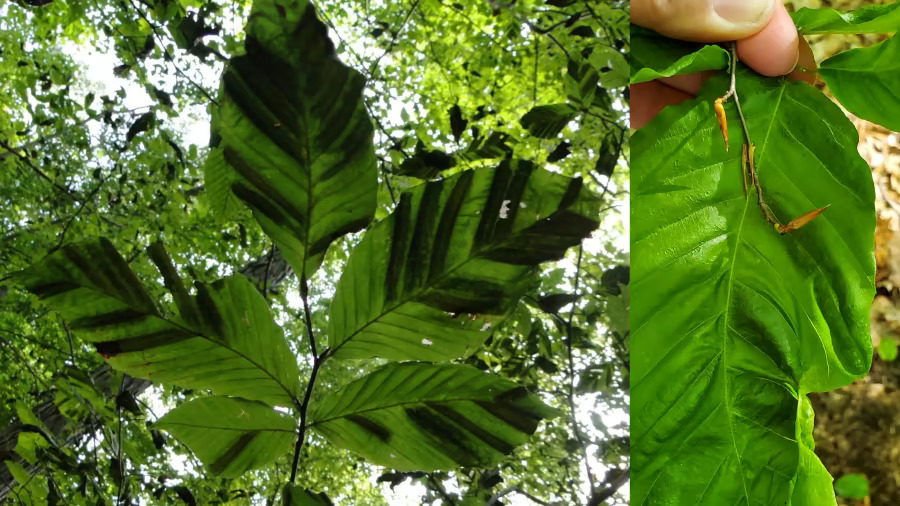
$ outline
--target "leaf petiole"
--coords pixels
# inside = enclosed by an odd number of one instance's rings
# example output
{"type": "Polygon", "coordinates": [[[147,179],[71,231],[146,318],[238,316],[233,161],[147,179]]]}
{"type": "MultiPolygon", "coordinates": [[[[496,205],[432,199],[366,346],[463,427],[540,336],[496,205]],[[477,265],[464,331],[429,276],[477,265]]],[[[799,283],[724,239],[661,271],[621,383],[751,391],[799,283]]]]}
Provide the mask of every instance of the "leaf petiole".
{"type": "Polygon", "coordinates": [[[731,60],[730,71],[731,80],[729,89],[723,96],[716,99],[714,103],[714,110],[725,140],[726,152],[728,148],[727,126],[724,103],[729,98],[733,96],[746,142],[742,146],[742,179],[745,197],[747,197],[749,190],[747,182],[747,175],[749,174],[751,186],[757,191],[757,202],[767,221],[772,224],[776,231],[783,235],[798,229],[809,223],[826,209],[828,205],[811,211],[791,220],[786,224],[781,224],[765,200],[758,176],[755,164],[755,146],[752,142],[736,89],[736,69],[737,59],[736,42],[732,41],[730,47],[731,60]]]}

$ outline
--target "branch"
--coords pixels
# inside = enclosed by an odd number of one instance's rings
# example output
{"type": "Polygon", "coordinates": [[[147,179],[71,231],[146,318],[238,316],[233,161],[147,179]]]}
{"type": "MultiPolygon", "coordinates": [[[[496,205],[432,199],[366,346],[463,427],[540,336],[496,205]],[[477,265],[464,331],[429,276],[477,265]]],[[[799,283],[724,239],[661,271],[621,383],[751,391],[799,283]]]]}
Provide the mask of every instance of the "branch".
{"type": "Polygon", "coordinates": [[[308,301],[308,286],[306,278],[302,277],[300,283],[301,296],[304,308],[305,322],[310,343],[310,347],[313,358],[313,366],[301,406],[299,407],[300,415],[300,425],[298,431],[298,437],[294,451],[290,480],[291,484],[295,481],[300,452],[305,438],[305,434],[307,427],[307,412],[311,396],[319,369],[328,355],[328,350],[324,351],[321,356],[317,354],[315,339],[308,301]]]}
{"type": "Polygon", "coordinates": [[[546,502],[524,491],[517,485],[513,485],[493,495],[486,504],[486,506],[492,506],[496,504],[501,497],[513,493],[518,493],[526,497],[536,503],[545,506],[550,506],[551,503],[546,502]]]}
{"type": "Polygon", "coordinates": [[[30,168],[40,176],[77,203],[81,202],[78,198],[73,195],[68,189],[57,183],[38,167],[34,165],[28,157],[15,151],[6,141],[0,140],[0,147],[2,147],[25,163],[30,168]]]}
{"type": "MultiPolygon", "coordinates": [[[[571,415],[570,419],[573,432],[579,443],[590,488],[590,490],[594,490],[594,477],[590,465],[587,453],[587,444],[578,424],[576,417],[576,410],[574,396],[574,363],[572,347],[572,323],[576,304],[572,302],[572,307],[569,314],[566,329],[566,343],[568,366],[568,390],[567,401],[570,409],[571,415]]],[[[573,293],[577,295],[578,291],[582,257],[583,253],[583,247],[579,246],[573,293]]]]}
{"type": "Polygon", "coordinates": [[[609,481],[609,485],[602,489],[598,490],[592,494],[586,505],[587,506],[599,506],[602,502],[611,497],[630,479],[630,468],[628,468],[613,479],[609,481]]]}

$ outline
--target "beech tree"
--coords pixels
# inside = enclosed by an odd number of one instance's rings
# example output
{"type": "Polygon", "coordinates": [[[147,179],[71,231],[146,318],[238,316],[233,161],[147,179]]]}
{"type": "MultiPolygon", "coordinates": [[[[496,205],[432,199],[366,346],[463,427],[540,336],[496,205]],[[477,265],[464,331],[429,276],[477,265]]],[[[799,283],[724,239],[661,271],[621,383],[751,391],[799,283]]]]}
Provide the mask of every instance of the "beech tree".
{"type": "Polygon", "coordinates": [[[522,499],[541,504],[622,504],[628,476],[629,267],[622,220],[627,193],[627,10],[624,2],[356,2],[269,0],[229,4],[136,0],[121,2],[19,2],[0,7],[3,81],[0,85],[0,178],[3,276],[0,291],[0,399],[0,497],[17,504],[114,503],[376,504],[391,500],[393,488],[404,482],[427,504],[499,504],[522,499]],[[72,56],[86,48],[114,58],[114,76],[98,84],[72,56]],[[208,141],[195,142],[198,127],[209,131],[208,141]]]}

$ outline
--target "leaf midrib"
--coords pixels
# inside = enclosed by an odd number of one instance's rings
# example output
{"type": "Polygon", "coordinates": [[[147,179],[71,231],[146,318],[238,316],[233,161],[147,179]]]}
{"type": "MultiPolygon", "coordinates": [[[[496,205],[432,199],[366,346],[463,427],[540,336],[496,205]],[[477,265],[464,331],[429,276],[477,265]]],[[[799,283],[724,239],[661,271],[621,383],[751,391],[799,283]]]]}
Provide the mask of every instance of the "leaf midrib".
{"type": "MultiPolygon", "coordinates": [[[[731,412],[731,402],[727,379],[728,369],[727,344],[729,311],[734,283],[734,275],[737,256],[741,246],[743,230],[751,204],[751,190],[745,195],[745,205],[736,236],[735,248],[728,268],[727,289],[723,314],[724,331],[722,335],[722,376],[726,410],[733,445],[745,495],[749,505],[752,501],[747,485],[745,474],[743,469],[742,456],[737,447],[733,416],[731,412]]],[[[769,124],[763,141],[760,145],[758,160],[763,160],[768,141],[786,87],[783,82],[779,88],[777,100],[769,117],[769,124]]],[[[744,140],[749,143],[749,138],[744,140]]]]}
{"type": "MultiPolygon", "coordinates": [[[[353,332],[346,338],[332,349],[330,355],[334,355],[341,348],[359,334],[369,327],[377,322],[383,317],[406,303],[413,302],[422,294],[435,286],[459,269],[463,267],[468,263],[479,258],[483,255],[507,243],[505,239],[504,241],[479,251],[475,254],[467,258],[438,276],[430,283],[411,293],[408,297],[398,300],[396,304],[387,308],[353,332]]],[[[547,216],[524,228],[515,232],[521,232],[526,229],[548,219],[559,210],[557,210],[547,216]]],[[[491,330],[495,327],[492,323],[491,330]]]]}

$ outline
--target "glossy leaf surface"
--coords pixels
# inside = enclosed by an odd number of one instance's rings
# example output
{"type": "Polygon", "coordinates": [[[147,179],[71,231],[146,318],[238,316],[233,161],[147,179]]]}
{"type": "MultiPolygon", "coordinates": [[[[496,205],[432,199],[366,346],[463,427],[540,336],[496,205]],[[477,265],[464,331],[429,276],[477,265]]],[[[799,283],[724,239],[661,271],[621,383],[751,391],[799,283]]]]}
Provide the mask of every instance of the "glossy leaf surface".
{"type": "Polygon", "coordinates": [[[895,2],[879,5],[868,5],[849,12],[844,12],[829,8],[802,8],[791,14],[797,28],[803,35],[834,33],[856,34],[861,33],[888,33],[897,31],[900,21],[900,3],[895,2]]]}
{"type": "Polygon", "coordinates": [[[580,179],[571,179],[538,169],[528,162],[503,162],[498,168],[464,172],[440,181],[426,183],[403,195],[393,215],[370,228],[352,254],[338,284],[329,319],[329,344],[338,357],[405,359],[440,361],[465,355],[480,345],[518,300],[538,263],[561,258],[567,248],[576,245],[598,226],[599,199],[584,188],[580,179]]]}
{"type": "Polygon", "coordinates": [[[109,241],[101,239],[67,245],[17,275],[19,281],[61,315],[75,335],[91,343],[112,367],[133,376],[190,388],[208,388],[219,395],[232,395],[284,406],[294,405],[300,394],[299,370],[280,329],[273,320],[267,304],[254,286],[244,276],[233,276],[209,285],[198,284],[196,297],[189,296],[169,265],[161,268],[181,314],[179,318],[165,316],[157,309],[141,283],[109,241]]]}
{"type": "Polygon", "coordinates": [[[249,470],[266,466],[290,449],[296,437],[295,422],[291,417],[261,403],[233,397],[205,397],[191,400],[180,405],[158,420],[154,426],[165,430],[188,447],[197,456],[212,475],[234,478],[249,470]]]}
{"type": "Polygon", "coordinates": [[[727,68],[730,60],[727,50],[717,45],[708,45],[665,38],[654,32],[631,24],[631,40],[632,46],[630,83],[634,84],[672,76],[727,68]]]}
{"type": "Polygon", "coordinates": [[[428,470],[451,469],[462,466],[491,466],[523,442],[536,430],[541,419],[553,416],[557,413],[523,388],[506,379],[488,374],[469,366],[407,362],[389,364],[351,383],[340,391],[326,397],[311,408],[312,428],[334,444],[360,453],[373,463],[399,470],[428,470]]]}
{"type": "Polygon", "coordinates": [[[895,113],[900,107],[900,37],[895,36],[874,46],[847,50],[824,61],[818,70],[831,91],[844,107],[857,116],[895,131],[900,131],[900,118],[895,113]]]}
{"type": "Polygon", "coordinates": [[[275,2],[255,2],[247,25],[246,54],[231,59],[223,77],[224,95],[214,117],[213,128],[221,138],[218,148],[232,171],[231,190],[253,210],[254,216],[285,256],[298,275],[309,278],[318,267],[329,244],[338,237],[365,227],[374,217],[376,201],[376,173],[372,126],[362,101],[363,76],[338,61],[324,24],[317,19],[313,4],[298,1],[287,7],[275,2]]]}
{"type": "MultiPolygon", "coordinates": [[[[866,373],[873,353],[868,328],[869,308],[874,292],[874,192],[868,167],[856,152],[857,133],[840,109],[814,88],[799,82],[765,79],[743,69],[738,75],[738,88],[756,153],[756,167],[767,202],[782,222],[828,203],[832,207],[810,224],[783,237],[776,232],[757,205],[755,191],[744,194],[739,150],[724,151],[712,104],[727,89],[727,77],[719,76],[709,82],[699,98],[667,109],[632,137],[635,173],[632,214],[641,217],[632,228],[632,412],[633,500],[638,504],[786,504],[801,485],[809,490],[830,490],[830,482],[801,440],[805,430],[799,415],[806,393],[838,388],[866,373]]],[[[742,133],[732,101],[726,104],[732,145],[741,145],[742,133]]],[[[821,504],[795,494],[793,504],[821,504]]]]}

